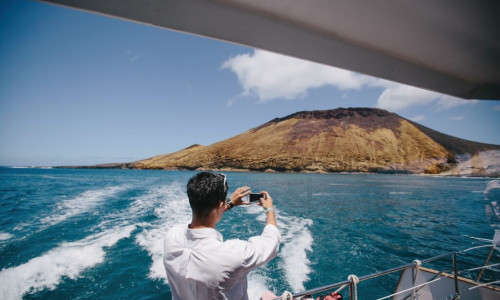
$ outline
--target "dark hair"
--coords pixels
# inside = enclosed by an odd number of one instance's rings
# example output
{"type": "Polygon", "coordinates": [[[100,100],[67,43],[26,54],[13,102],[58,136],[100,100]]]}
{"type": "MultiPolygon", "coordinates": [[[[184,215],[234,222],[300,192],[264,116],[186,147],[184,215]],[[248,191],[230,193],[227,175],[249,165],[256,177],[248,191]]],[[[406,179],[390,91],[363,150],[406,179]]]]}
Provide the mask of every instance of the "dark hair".
{"type": "Polygon", "coordinates": [[[224,184],[225,175],[206,172],[202,172],[193,176],[189,181],[187,185],[187,192],[190,205],[194,215],[201,217],[206,217],[212,210],[218,206],[220,202],[226,199],[228,187],[227,181],[225,187],[224,184]]]}

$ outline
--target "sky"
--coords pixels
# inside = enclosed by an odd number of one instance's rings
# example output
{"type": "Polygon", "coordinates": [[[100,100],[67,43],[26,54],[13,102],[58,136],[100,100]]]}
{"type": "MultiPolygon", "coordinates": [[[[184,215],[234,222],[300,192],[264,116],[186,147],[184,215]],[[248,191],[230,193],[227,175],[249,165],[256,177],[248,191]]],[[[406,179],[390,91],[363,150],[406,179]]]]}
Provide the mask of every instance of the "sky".
{"type": "Polygon", "coordinates": [[[174,152],[194,144],[208,145],[226,139],[278,117],[283,117],[299,111],[332,109],[340,107],[371,107],[382,108],[441,132],[462,138],[485,143],[500,144],[500,101],[464,100],[343,70],[260,50],[201,37],[32,1],[0,0],[0,166],[39,166],[72,165],[135,161],[161,154],[174,152]]]}

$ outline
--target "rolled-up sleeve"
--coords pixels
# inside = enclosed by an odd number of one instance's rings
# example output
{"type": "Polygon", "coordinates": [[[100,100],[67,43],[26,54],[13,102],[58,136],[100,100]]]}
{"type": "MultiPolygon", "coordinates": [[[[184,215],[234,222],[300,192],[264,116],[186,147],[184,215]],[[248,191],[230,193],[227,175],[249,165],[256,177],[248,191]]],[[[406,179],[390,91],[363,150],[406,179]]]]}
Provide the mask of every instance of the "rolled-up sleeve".
{"type": "Polygon", "coordinates": [[[269,224],[265,226],[262,235],[250,238],[245,249],[245,258],[243,264],[243,268],[250,270],[255,268],[261,265],[266,263],[272,259],[277,255],[281,241],[281,237],[278,229],[275,225],[269,224]]]}

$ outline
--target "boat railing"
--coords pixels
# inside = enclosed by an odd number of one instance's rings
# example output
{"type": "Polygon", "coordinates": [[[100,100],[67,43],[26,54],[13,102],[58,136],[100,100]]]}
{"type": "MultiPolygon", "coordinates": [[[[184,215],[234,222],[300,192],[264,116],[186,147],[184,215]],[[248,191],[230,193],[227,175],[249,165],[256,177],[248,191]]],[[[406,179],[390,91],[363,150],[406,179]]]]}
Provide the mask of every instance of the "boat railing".
{"type": "MultiPolygon", "coordinates": [[[[415,294],[418,290],[435,281],[439,280],[441,275],[446,272],[451,272],[451,276],[453,276],[455,284],[455,295],[459,297],[460,293],[458,282],[458,275],[465,271],[481,270],[475,281],[478,283],[485,269],[496,270],[491,268],[492,267],[500,264],[488,265],[490,259],[497,246],[490,244],[477,246],[460,251],[450,252],[445,253],[429,258],[421,260],[415,260],[411,263],[359,277],[355,275],[349,275],[347,280],[342,281],[311,289],[301,292],[290,294],[292,299],[304,299],[312,295],[335,289],[339,292],[346,287],[349,287],[349,300],[357,300],[357,285],[364,281],[387,275],[392,273],[409,269],[413,269],[413,285],[411,288],[377,299],[378,300],[387,299],[403,293],[409,293],[405,299],[406,299],[415,294]],[[448,270],[444,270],[438,273],[430,280],[422,284],[417,285],[415,284],[416,278],[416,272],[421,265],[452,256],[452,268],[448,270]],[[467,254],[471,251],[478,249],[486,248],[490,247],[492,248],[484,265],[480,267],[459,271],[457,269],[457,255],[467,254]]],[[[283,296],[278,299],[288,299],[283,296]]],[[[498,283],[496,281],[490,283],[498,283]]]]}

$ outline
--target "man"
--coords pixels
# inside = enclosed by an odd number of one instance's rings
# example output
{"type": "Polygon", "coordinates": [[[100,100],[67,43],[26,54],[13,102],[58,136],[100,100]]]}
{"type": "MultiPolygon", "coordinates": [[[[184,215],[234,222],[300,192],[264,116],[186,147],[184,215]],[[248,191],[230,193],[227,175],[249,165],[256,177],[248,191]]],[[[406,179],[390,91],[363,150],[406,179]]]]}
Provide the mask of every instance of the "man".
{"type": "Polygon", "coordinates": [[[248,241],[238,240],[223,241],[222,235],[214,228],[225,212],[236,206],[249,205],[249,202],[243,202],[242,198],[250,193],[250,188],[246,186],[238,188],[227,201],[228,186],[225,175],[203,172],[197,174],[190,179],[186,189],[192,211],[192,220],[190,224],[171,228],[166,234],[164,244],[164,263],[173,299],[229,299],[233,300],[248,299],[247,290],[247,274],[252,270],[268,262],[277,255],[280,242],[280,235],[277,227],[273,201],[268,192],[262,192],[262,197],[259,204],[263,207],[267,216],[266,225],[261,235],[250,238],[248,241]]]}

